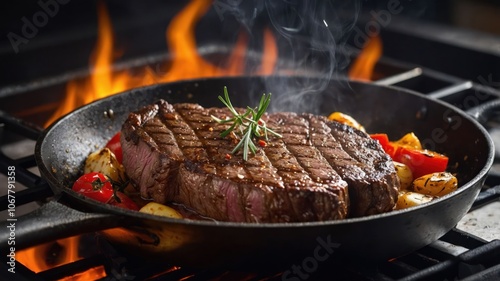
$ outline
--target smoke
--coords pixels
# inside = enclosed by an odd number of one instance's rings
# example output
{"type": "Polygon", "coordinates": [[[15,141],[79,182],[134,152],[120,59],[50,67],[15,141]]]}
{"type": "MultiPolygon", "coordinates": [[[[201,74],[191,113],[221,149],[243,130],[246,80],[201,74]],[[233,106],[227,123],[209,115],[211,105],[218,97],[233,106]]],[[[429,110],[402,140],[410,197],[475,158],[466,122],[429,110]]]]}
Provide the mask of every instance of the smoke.
{"type": "Polygon", "coordinates": [[[266,1],[266,9],[269,19],[275,30],[277,35],[287,43],[289,48],[292,60],[305,69],[320,71],[324,76],[329,77],[337,70],[345,66],[342,60],[342,52],[344,37],[353,26],[357,18],[357,11],[360,9],[356,6],[357,1],[350,2],[356,5],[347,10],[340,5],[345,2],[331,1],[266,1]],[[351,19],[346,22],[344,19],[346,16],[351,19]],[[347,11],[354,14],[348,15],[344,14],[347,11]]]}
{"type": "MultiPolygon", "coordinates": [[[[273,85],[268,85],[268,90],[273,89],[272,110],[287,111],[307,111],[312,112],[319,106],[315,100],[315,94],[324,90],[329,84],[329,79],[339,79],[350,61],[346,49],[346,43],[349,33],[356,23],[360,7],[359,1],[339,1],[335,0],[325,1],[283,0],[278,1],[274,0],[253,1],[227,0],[224,7],[225,15],[230,14],[251,34],[253,40],[258,40],[258,35],[264,27],[271,28],[276,38],[279,52],[279,62],[275,70],[276,75],[283,74],[289,78],[277,79],[271,79],[273,85]],[[290,73],[310,77],[312,79],[289,79],[290,73]]],[[[215,7],[222,7],[221,0],[214,2],[215,7]]],[[[254,90],[262,92],[263,88],[254,90]]]]}

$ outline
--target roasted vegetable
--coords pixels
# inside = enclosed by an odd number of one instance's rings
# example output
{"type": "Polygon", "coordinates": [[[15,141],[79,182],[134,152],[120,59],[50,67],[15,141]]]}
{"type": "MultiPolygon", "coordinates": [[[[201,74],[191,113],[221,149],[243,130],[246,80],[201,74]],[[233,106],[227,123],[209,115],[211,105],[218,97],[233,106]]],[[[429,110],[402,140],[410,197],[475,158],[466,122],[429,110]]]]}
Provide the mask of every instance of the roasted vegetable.
{"type": "Polygon", "coordinates": [[[399,179],[400,181],[402,191],[403,190],[408,190],[412,185],[413,180],[413,176],[411,171],[407,165],[394,161],[394,165],[399,179]]]}
{"type": "Polygon", "coordinates": [[[404,164],[408,166],[412,172],[414,179],[424,175],[436,172],[443,172],[446,170],[449,160],[447,156],[427,149],[422,149],[421,143],[413,133],[409,133],[400,139],[394,142],[389,141],[387,134],[380,133],[376,134],[370,134],[371,138],[377,140],[381,145],[383,149],[393,160],[404,164]]]}
{"type": "Polygon", "coordinates": [[[425,175],[433,173],[442,172],[446,170],[448,163],[448,157],[442,154],[432,151],[424,149],[424,150],[415,149],[404,147],[399,147],[393,159],[396,161],[406,164],[412,171],[414,178],[418,178],[425,175]]]}
{"type": "Polygon", "coordinates": [[[408,191],[400,191],[398,195],[398,200],[396,205],[396,209],[403,209],[415,206],[417,206],[435,199],[435,197],[429,195],[425,195],[420,193],[408,191]]]}
{"type": "Polygon", "coordinates": [[[328,117],[329,120],[338,121],[336,122],[342,123],[349,126],[353,127],[364,132],[365,132],[365,130],[363,126],[357,121],[352,117],[346,114],[339,112],[332,112],[328,117]]]}
{"type": "Polygon", "coordinates": [[[121,165],[123,156],[121,144],[120,142],[121,132],[118,132],[108,141],[105,147],[109,148],[110,150],[115,156],[118,162],[119,162],[121,165]]]}
{"type": "Polygon", "coordinates": [[[140,210],[136,203],[125,194],[125,193],[115,190],[115,187],[108,177],[103,174],[99,172],[91,172],[83,175],[73,184],[72,189],[77,192],[82,194],[87,197],[91,198],[100,202],[116,206],[127,209],[134,210],[140,210]]]}
{"type": "Polygon", "coordinates": [[[421,143],[417,136],[412,132],[408,133],[398,140],[391,143],[394,145],[415,149],[422,149],[421,143]]]}
{"type": "Polygon", "coordinates": [[[84,173],[99,172],[105,175],[115,183],[126,183],[127,179],[125,171],[122,165],[118,161],[113,153],[107,148],[104,148],[91,154],[87,157],[84,168],[84,173]]]}
{"type": "Polygon", "coordinates": [[[124,193],[119,191],[116,191],[113,197],[106,203],[122,208],[137,211],[139,210],[139,208],[135,201],[134,201],[130,198],[124,193]]]}
{"type": "Polygon", "coordinates": [[[145,213],[161,216],[173,218],[182,218],[182,215],[174,209],[165,205],[153,202],[150,202],[141,208],[139,211],[145,213]]]}
{"type": "Polygon", "coordinates": [[[101,173],[97,172],[90,172],[92,173],[87,173],[79,177],[72,186],[72,190],[84,195],[85,196],[101,202],[106,203],[110,200],[113,195],[113,185],[105,175],[101,173]]]}
{"type": "Polygon", "coordinates": [[[411,189],[416,192],[423,194],[435,196],[442,196],[447,194],[457,189],[458,183],[457,178],[449,172],[442,172],[438,173],[434,173],[425,175],[414,180],[411,189]]]}

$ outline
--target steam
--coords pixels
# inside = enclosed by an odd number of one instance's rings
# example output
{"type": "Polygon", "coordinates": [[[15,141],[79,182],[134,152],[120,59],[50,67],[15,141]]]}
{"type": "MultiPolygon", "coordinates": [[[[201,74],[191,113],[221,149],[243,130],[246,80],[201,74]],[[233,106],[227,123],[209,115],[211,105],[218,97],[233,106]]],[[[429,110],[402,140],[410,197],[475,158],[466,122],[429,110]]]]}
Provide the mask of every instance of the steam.
{"type": "MultiPolygon", "coordinates": [[[[274,73],[290,76],[290,70],[301,76],[307,76],[311,79],[272,79],[272,85],[267,85],[268,91],[272,88],[273,94],[272,111],[303,111],[314,112],[318,107],[320,101],[316,101],[315,94],[324,90],[329,84],[329,80],[340,78],[342,72],[347,67],[349,60],[345,47],[345,42],[356,21],[360,6],[359,1],[312,1],[292,0],[236,1],[227,1],[226,10],[251,34],[253,39],[257,40],[259,30],[266,24],[271,27],[279,47],[279,61],[274,73]]],[[[264,89],[251,89],[260,92],[264,89]]]]}

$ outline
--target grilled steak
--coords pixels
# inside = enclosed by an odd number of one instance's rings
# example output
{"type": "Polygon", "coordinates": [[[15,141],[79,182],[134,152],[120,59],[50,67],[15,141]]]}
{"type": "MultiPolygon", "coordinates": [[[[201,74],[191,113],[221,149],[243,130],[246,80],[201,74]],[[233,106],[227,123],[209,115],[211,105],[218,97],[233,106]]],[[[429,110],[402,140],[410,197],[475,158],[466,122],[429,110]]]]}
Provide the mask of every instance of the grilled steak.
{"type": "Polygon", "coordinates": [[[211,114],[222,119],[231,115],[226,108],[204,108],[196,104],[170,104],[162,100],[129,115],[122,128],[123,165],[133,184],[139,189],[142,196],[160,203],[173,202],[183,204],[202,215],[223,221],[248,222],[293,222],[343,219],[349,216],[359,216],[380,213],[392,210],[397,198],[399,183],[392,161],[383,151],[377,141],[371,140],[367,134],[323,117],[308,114],[278,113],[264,115],[268,127],[282,134],[282,138],[271,137],[264,147],[246,161],[239,155],[229,156],[237,141],[232,137],[221,138],[219,134],[229,126],[214,122],[211,114]]]}

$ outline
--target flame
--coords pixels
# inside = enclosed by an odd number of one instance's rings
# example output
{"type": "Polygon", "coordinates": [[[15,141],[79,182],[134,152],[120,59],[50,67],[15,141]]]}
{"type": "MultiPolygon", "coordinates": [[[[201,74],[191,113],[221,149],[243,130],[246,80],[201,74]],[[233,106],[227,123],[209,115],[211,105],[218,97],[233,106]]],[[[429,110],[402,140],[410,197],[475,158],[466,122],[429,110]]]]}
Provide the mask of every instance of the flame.
{"type": "Polygon", "coordinates": [[[367,81],[371,81],[374,71],[375,66],[382,54],[382,44],[381,40],[379,36],[375,36],[370,38],[365,45],[362,51],[353,63],[349,70],[348,76],[352,79],[357,80],[367,81]]]}
{"type": "MultiPolygon", "coordinates": [[[[226,64],[222,66],[216,66],[206,60],[198,54],[196,45],[195,30],[196,24],[211,6],[212,1],[206,0],[191,0],[186,7],[173,18],[166,31],[166,38],[169,51],[173,60],[160,69],[168,69],[157,74],[150,67],[145,67],[131,74],[129,70],[118,71],[112,68],[115,55],[114,50],[112,26],[106,7],[101,1],[98,7],[98,20],[99,30],[96,45],[90,60],[90,77],[71,81],[67,85],[66,96],[59,107],[45,125],[48,126],[58,118],[76,108],[98,99],[106,97],[132,88],[154,84],[179,80],[207,77],[240,75],[245,73],[245,55],[247,50],[248,38],[246,33],[240,33],[232,52],[229,56],[226,64]]],[[[269,29],[264,29],[264,43],[262,59],[260,69],[253,74],[260,74],[265,75],[272,74],[275,67],[278,55],[277,47],[274,36],[269,29]]]]}
{"type": "MultiPolygon", "coordinates": [[[[64,265],[81,259],[78,253],[78,248],[80,237],[76,236],[58,240],[55,242],[51,242],[26,249],[17,251],[16,255],[17,261],[21,263],[35,273],[41,272],[55,267],[64,265]]],[[[61,280],[74,280],[72,281],[81,280],[96,280],[106,276],[106,274],[103,266],[99,266],[63,279],[61,280]]]]}

